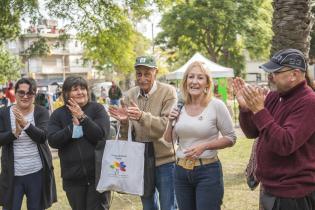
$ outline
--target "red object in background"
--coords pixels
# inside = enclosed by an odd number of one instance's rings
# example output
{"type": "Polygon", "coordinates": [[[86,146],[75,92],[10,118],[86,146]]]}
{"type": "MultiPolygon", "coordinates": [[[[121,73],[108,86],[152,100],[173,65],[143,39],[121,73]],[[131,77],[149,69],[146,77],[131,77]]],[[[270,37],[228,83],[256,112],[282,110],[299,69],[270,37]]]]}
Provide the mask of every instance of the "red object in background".
{"type": "Polygon", "coordinates": [[[15,103],[15,101],[16,101],[14,92],[13,83],[10,82],[8,87],[5,92],[6,97],[9,101],[11,103],[15,103]]]}
{"type": "Polygon", "coordinates": [[[57,31],[56,26],[54,26],[52,27],[50,32],[52,33],[56,33],[57,31]]]}

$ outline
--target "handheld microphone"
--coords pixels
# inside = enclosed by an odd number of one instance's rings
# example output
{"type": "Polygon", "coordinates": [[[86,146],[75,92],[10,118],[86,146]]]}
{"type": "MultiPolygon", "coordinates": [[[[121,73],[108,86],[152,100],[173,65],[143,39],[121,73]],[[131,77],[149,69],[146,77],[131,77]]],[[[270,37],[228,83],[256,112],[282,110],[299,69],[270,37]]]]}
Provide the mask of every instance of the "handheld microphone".
{"type": "MultiPolygon", "coordinates": [[[[179,113],[180,113],[182,108],[183,108],[184,104],[184,101],[181,99],[179,99],[177,103],[177,108],[179,113]]],[[[172,127],[174,127],[176,123],[177,119],[174,119],[173,123],[172,121],[172,127]]]]}

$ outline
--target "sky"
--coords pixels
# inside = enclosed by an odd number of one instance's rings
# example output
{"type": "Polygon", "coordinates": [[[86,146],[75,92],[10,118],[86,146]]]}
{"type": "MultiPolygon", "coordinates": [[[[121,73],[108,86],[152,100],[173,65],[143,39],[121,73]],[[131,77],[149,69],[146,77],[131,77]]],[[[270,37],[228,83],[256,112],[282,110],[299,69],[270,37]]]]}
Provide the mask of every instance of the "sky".
{"type": "Polygon", "coordinates": [[[161,32],[161,28],[158,26],[160,21],[161,21],[161,14],[156,11],[154,11],[149,19],[151,20],[144,20],[137,24],[136,29],[140,32],[145,36],[150,39],[152,39],[152,26],[153,28],[153,37],[156,37],[159,32],[161,32]]]}

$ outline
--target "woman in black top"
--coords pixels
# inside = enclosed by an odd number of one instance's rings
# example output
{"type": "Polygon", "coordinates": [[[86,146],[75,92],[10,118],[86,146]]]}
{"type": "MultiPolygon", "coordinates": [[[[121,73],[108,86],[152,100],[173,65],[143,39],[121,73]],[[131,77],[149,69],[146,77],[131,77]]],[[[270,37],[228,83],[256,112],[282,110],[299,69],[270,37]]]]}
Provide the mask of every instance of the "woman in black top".
{"type": "Polygon", "coordinates": [[[103,106],[94,102],[90,102],[88,91],[88,83],[81,77],[71,76],[66,79],[62,88],[62,92],[65,105],[57,109],[52,114],[48,126],[48,140],[51,147],[58,149],[58,154],[60,159],[61,169],[61,174],[63,181],[63,189],[65,190],[69,203],[73,210],[100,210],[109,209],[108,199],[110,193],[97,193],[95,183],[95,158],[94,151],[98,142],[105,139],[109,133],[110,125],[109,118],[103,106]]]}

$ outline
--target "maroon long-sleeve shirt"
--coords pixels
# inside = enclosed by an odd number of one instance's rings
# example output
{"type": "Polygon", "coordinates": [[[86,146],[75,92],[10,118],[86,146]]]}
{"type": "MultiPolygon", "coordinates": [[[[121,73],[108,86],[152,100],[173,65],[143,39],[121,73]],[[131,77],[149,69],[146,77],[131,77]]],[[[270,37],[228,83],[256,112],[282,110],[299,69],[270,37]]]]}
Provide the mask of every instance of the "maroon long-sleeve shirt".
{"type": "Polygon", "coordinates": [[[265,108],[254,115],[251,111],[241,109],[239,118],[241,127],[243,131],[248,138],[254,138],[259,137],[257,148],[257,169],[256,174],[267,192],[278,197],[294,198],[303,197],[313,191],[315,191],[315,94],[306,84],[306,82],[302,82],[289,91],[284,94],[280,94],[276,92],[270,92],[265,101],[265,108]]]}

